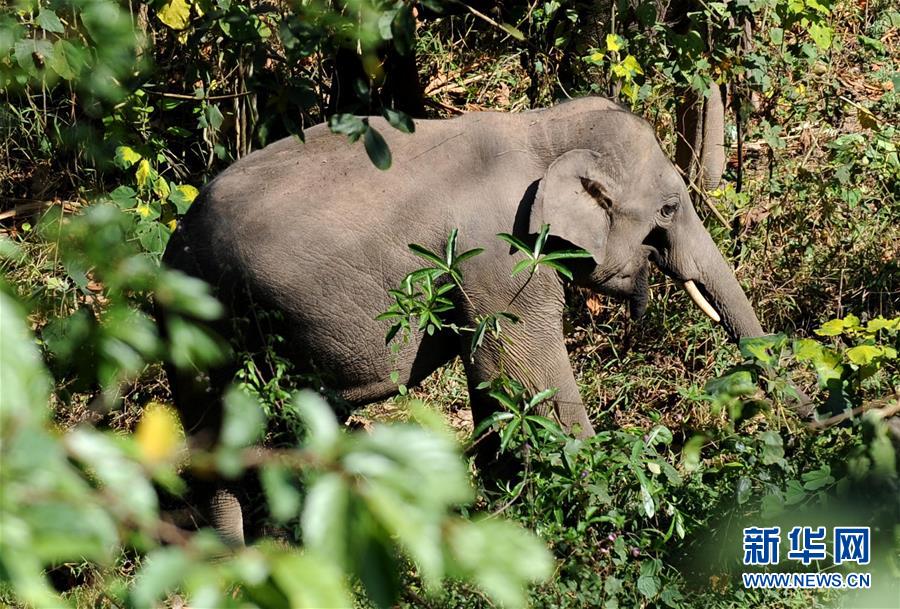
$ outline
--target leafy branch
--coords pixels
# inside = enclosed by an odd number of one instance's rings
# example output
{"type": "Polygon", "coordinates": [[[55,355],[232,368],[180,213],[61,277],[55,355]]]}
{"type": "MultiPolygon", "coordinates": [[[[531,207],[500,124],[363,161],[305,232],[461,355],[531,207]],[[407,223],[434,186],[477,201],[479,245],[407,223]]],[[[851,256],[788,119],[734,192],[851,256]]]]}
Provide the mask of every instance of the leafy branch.
{"type": "Polygon", "coordinates": [[[559,261],[571,259],[590,258],[591,254],[584,250],[565,250],[543,253],[549,234],[550,224],[543,224],[533,247],[531,247],[520,239],[508,233],[498,233],[498,237],[508,243],[527,257],[515,265],[511,273],[513,277],[527,269],[530,275],[536,274],[540,265],[552,268],[572,281],[573,276],[570,270],[559,261]]]}

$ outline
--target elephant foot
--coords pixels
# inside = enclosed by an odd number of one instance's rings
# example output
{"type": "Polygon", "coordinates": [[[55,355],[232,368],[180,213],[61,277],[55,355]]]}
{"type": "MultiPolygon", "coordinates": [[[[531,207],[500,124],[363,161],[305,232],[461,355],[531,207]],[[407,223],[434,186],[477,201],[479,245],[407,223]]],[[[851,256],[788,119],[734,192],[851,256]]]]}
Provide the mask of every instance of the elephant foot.
{"type": "Polygon", "coordinates": [[[226,545],[232,548],[239,548],[245,545],[242,507],[236,495],[229,490],[220,487],[214,493],[210,501],[210,508],[212,525],[226,545]]]}

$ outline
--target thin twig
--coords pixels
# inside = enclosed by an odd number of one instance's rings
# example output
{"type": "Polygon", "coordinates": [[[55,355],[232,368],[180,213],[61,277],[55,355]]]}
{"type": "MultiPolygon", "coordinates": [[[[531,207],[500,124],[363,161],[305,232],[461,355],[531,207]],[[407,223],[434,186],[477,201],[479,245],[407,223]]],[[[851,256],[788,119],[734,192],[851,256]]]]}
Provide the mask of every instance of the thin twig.
{"type": "Polygon", "coordinates": [[[61,205],[64,210],[73,210],[77,208],[77,203],[69,201],[45,201],[30,199],[22,199],[0,198],[0,201],[9,202],[13,202],[20,201],[13,209],[0,213],[0,221],[12,218],[29,215],[41,211],[46,208],[56,205],[61,205]]]}
{"type": "Polygon", "coordinates": [[[688,183],[689,188],[698,195],[698,197],[710,210],[724,227],[730,231],[731,227],[729,223],[721,213],[705,195],[703,191],[696,184],[693,180],[688,183]]]}
{"type": "Polygon", "coordinates": [[[875,410],[885,419],[894,415],[900,413],[900,395],[895,395],[894,397],[870,402],[853,409],[828,418],[821,421],[817,421],[810,423],[810,427],[817,429],[825,429],[831,427],[851,418],[855,417],[864,412],[871,410],[875,410]]]}
{"type": "Polygon", "coordinates": [[[229,94],[196,97],[198,96],[193,95],[156,91],[149,89],[144,89],[149,93],[162,97],[176,99],[195,101],[212,101],[233,99],[253,95],[255,92],[247,91],[229,94]]]}

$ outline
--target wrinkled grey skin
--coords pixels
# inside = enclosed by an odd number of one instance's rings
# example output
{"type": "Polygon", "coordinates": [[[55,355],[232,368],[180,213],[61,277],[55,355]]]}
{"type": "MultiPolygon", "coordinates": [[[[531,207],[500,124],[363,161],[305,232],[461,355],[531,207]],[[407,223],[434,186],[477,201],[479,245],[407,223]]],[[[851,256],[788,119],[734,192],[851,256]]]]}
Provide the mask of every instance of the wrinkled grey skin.
{"type": "MultiPolygon", "coordinates": [[[[458,323],[472,326],[475,315],[506,310],[520,317],[520,323],[505,325],[504,371],[536,390],[558,387],[551,414],[567,429],[584,437],[593,433],[571,368],[563,337],[563,282],[557,274],[545,268],[529,280],[526,272],[510,278],[510,271],[521,256],[495,235],[506,231],[527,239],[546,223],[559,244],[587,249],[594,259],[573,265],[578,284],[628,300],[638,315],[645,305],[650,260],[675,281],[693,280],[722,317],[723,326],[733,338],[763,334],[746,296],[692,207],[685,184],[646,122],[608,100],[586,97],[547,109],[516,114],[474,113],[450,120],[420,120],[413,135],[399,133],[378,117],[369,120],[386,138],[394,159],[392,169],[382,172],[371,165],[362,147],[320,125],[305,131],[306,144],[288,138],[234,163],[207,186],[174,233],[164,259],[168,265],[207,280],[224,295],[250,294],[255,304],[277,309],[284,315],[286,338],[298,366],[327,372],[329,385],[353,404],[364,404],[396,394],[390,371],[399,369],[399,382],[412,386],[457,355],[462,355],[476,421],[497,409],[493,400],[475,387],[498,373],[500,350],[489,339],[470,362],[467,349],[469,335],[416,336],[393,358],[384,341],[387,324],[373,319],[392,303],[386,291],[423,263],[406,248],[410,242],[441,252],[452,229],[459,228],[459,251],[482,246],[486,251],[461,265],[468,299],[453,291],[458,323]]],[[[190,430],[194,433],[219,422],[214,407],[175,395],[190,430]]],[[[216,506],[235,511],[219,494],[216,506]]],[[[240,540],[239,531],[225,532],[230,539],[240,540]]],[[[216,524],[225,529],[228,519],[216,518],[216,524]]]]}
{"type": "Polygon", "coordinates": [[[725,146],[725,110],[721,90],[718,85],[712,84],[707,98],[689,89],[682,90],[676,114],[676,156],[675,161],[687,181],[694,184],[701,190],[715,190],[718,186],[727,164],[727,152],[725,146]]]}

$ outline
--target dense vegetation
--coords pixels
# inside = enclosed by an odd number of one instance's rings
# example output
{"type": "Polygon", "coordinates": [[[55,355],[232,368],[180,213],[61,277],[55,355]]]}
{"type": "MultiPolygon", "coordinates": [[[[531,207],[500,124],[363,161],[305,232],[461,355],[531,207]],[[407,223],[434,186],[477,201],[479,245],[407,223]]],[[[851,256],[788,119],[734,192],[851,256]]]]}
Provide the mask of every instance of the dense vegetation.
{"type": "MultiPolygon", "coordinates": [[[[193,607],[451,606],[620,607],[895,607],[900,590],[900,483],[897,446],[900,379],[900,134],[895,120],[900,112],[900,14],[889,0],[760,0],[702,3],[675,19],[656,2],[460,2],[156,0],[22,0],[0,10],[0,268],[0,601],[15,606],[146,607],[188,599],[193,607]],[[629,324],[623,305],[572,290],[566,328],[578,380],[599,434],[586,442],[567,438],[532,409],[546,395],[528,396],[514,379],[500,378],[492,388],[507,410],[491,423],[523,466],[517,477],[497,484],[475,475],[461,456],[473,440],[461,367],[452,365],[402,396],[352,415],[344,432],[322,401],[278,353],[279,336],[260,353],[239,354],[244,364],[228,397],[222,445],[187,457],[161,366],[200,367],[216,362],[230,348],[203,326],[222,311],[204,284],[159,267],[158,260],[175,224],[210,177],[251,150],[326,120],[389,172],[390,153],[380,135],[355,115],[384,114],[395,128],[410,132],[419,116],[442,117],[479,109],[522,110],[589,93],[613,96],[652,122],[670,152],[677,95],[728,82],[731,96],[727,136],[733,153],[724,184],[696,204],[774,337],[733,346],[672,286],[657,276],[650,308],[640,324],[629,324]],[[874,589],[864,594],[743,590],[739,576],[742,527],[773,523],[872,526],[874,589]],[[209,530],[193,531],[167,514],[184,505],[184,475],[235,474],[258,469],[274,534],[232,555],[209,530]],[[795,385],[810,395],[821,414],[812,425],[789,407],[795,385]],[[164,333],[153,323],[154,308],[167,314],[164,333]],[[266,450],[247,448],[263,438],[266,450]]],[[[439,302],[418,297],[399,303],[390,319],[400,325],[440,322],[439,302]]],[[[477,332],[497,331],[489,318],[477,332]]]]}

